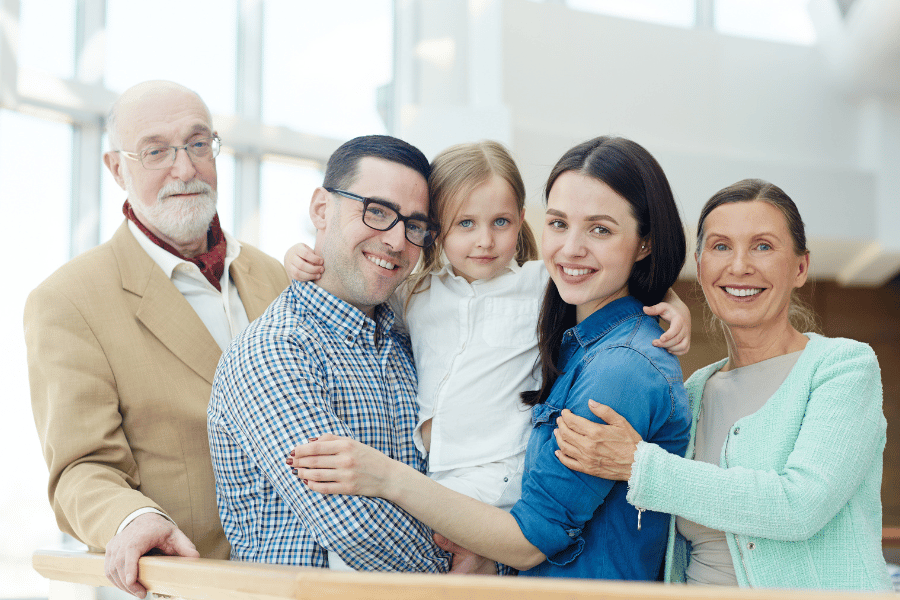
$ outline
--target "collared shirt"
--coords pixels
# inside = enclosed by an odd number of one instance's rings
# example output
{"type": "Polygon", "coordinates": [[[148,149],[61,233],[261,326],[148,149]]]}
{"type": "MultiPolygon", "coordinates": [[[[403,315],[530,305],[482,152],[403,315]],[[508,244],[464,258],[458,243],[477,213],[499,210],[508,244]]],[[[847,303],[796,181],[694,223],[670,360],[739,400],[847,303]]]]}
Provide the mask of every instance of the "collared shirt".
{"type": "Polygon", "coordinates": [[[425,420],[432,419],[429,470],[435,472],[480,465],[508,458],[524,451],[531,431],[531,410],[521,402],[520,392],[540,388],[540,374],[537,370],[537,324],[540,300],[547,281],[547,272],[542,261],[531,261],[519,266],[513,260],[506,271],[491,279],[469,282],[454,273],[449,265],[431,276],[426,290],[412,295],[405,316],[409,326],[419,381],[419,416],[415,434],[417,446],[424,453],[420,429],[425,420]]]}
{"type": "Polygon", "coordinates": [[[595,422],[600,420],[588,409],[589,398],[607,405],[628,420],[641,437],[683,457],[692,423],[678,358],[651,343],[663,333],[655,319],[643,314],[641,303],[629,296],[607,304],[564,334],[557,366],[562,371],[545,403],[533,407],[533,430],[527,451],[521,499],[511,510],[526,538],[548,557],[546,561],[521,575],[613,579],[652,580],[659,578],[668,532],[668,514],[642,512],[625,501],[627,484],[589,476],[566,468],[553,454],[558,448],[553,432],[556,419],[564,408],[595,422]]]}
{"type": "Polygon", "coordinates": [[[175,286],[197,313],[217,343],[224,352],[233,338],[250,323],[236,287],[230,279],[229,270],[230,265],[239,255],[241,247],[239,242],[229,234],[223,231],[226,241],[226,252],[224,270],[220,281],[222,292],[218,291],[202,274],[196,264],[184,260],[170,253],[151,241],[132,221],[128,221],[129,229],[144,250],[172,281],[175,286]]]}
{"type": "Polygon", "coordinates": [[[327,433],[351,437],[423,472],[425,463],[411,439],[416,417],[416,378],[408,337],[393,329],[393,313],[387,306],[377,306],[374,320],[312,283],[293,282],[259,319],[238,336],[219,362],[208,410],[208,425],[220,516],[232,549],[232,559],[326,567],[328,550],[356,569],[404,571],[445,572],[449,567],[448,557],[433,543],[430,529],[388,501],[372,498],[313,493],[294,476],[284,459],[294,446],[327,433]]]}

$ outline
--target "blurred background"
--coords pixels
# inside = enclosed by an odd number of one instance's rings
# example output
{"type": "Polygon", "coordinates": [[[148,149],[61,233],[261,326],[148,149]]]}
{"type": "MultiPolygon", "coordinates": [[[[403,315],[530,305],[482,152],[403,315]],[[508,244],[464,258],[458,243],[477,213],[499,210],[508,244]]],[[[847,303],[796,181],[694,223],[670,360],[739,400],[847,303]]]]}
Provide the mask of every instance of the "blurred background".
{"type": "MultiPolygon", "coordinates": [[[[692,238],[700,207],[713,192],[741,178],[760,177],[777,183],[796,201],[807,224],[814,282],[803,291],[821,317],[824,334],[860,338],[875,347],[883,371],[888,429],[883,496],[885,526],[900,526],[900,219],[900,4],[897,0],[627,0],[201,0],[0,0],[0,254],[7,258],[0,312],[1,378],[8,403],[0,422],[0,598],[46,598],[48,586],[29,566],[34,548],[63,545],[46,498],[46,472],[31,417],[21,315],[27,293],[68,259],[109,238],[121,221],[124,195],[102,165],[104,115],[119,92],[147,79],[172,79],[197,91],[209,105],[224,146],[218,160],[220,217],[224,227],[278,259],[292,243],[313,239],[306,208],[329,154],[345,140],[360,134],[390,133],[419,146],[429,158],[450,144],[489,138],[507,144],[517,160],[529,191],[528,216],[539,224],[543,180],[558,157],[573,144],[604,133],[634,138],[654,154],[668,175],[692,238]]],[[[694,346],[682,362],[685,374],[722,356],[722,346],[703,329],[702,299],[692,284],[694,269],[690,260],[676,289],[694,307],[694,346]]]]}

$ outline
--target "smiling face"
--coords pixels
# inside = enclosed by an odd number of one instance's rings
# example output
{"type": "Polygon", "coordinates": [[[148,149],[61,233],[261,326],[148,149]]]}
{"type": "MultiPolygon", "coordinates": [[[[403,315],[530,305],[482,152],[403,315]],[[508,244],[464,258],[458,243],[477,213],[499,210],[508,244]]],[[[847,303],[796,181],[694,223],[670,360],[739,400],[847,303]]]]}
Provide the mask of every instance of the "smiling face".
{"type": "MultiPolygon", "coordinates": [[[[215,160],[192,160],[184,150],[179,149],[174,164],[167,168],[154,170],[144,168],[140,162],[117,152],[108,152],[104,157],[106,164],[121,187],[127,192],[128,198],[139,220],[156,235],[178,248],[202,237],[205,245],[205,234],[216,210],[217,177],[215,160]]],[[[149,82],[130,89],[117,103],[116,118],[116,149],[136,153],[155,146],[178,146],[190,143],[193,139],[213,136],[210,114],[197,94],[174,84],[149,82]]]]}
{"type": "Polygon", "coordinates": [[[638,234],[638,224],[627,201],[601,181],[574,171],[567,171],[558,176],[549,192],[542,241],[544,261],[562,299],[576,307],[576,321],[580,323],[591,314],[614,300],[628,295],[628,281],[635,263],[650,254],[650,247],[643,247],[638,234]]]}
{"type": "Polygon", "coordinates": [[[771,327],[789,327],[788,314],[792,291],[804,284],[808,275],[809,256],[805,253],[798,257],[784,216],[778,208],[767,202],[756,200],[723,204],[710,212],[703,224],[703,237],[697,259],[698,275],[706,300],[714,314],[732,330],[771,327]]]}
{"type": "MultiPolygon", "coordinates": [[[[316,250],[323,258],[328,267],[317,284],[337,297],[358,308],[371,317],[374,313],[374,307],[386,301],[417,263],[421,249],[406,240],[403,223],[399,222],[387,231],[377,231],[364,224],[362,219],[363,203],[331,193],[322,188],[316,188],[310,208],[310,216],[317,229],[316,250]]],[[[403,216],[415,216],[427,220],[429,202],[427,184],[423,176],[414,170],[395,162],[373,157],[365,157],[359,160],[353,182],[345,191],[380,201],[395,208],[403,216]]]]}
{"type": "Polygon", "coordinates": [[[443,250],[455,273],[470,282],[482,279],[491,279],[504,270],[515,256],[518,236],[524,216],[524,210],[520,211],[517,206],[517,198],[510,184],[494,174],[488,181],[480,185],[461,201],[457,212],[450,223],[446,225],[442,240],[443,250]]]}

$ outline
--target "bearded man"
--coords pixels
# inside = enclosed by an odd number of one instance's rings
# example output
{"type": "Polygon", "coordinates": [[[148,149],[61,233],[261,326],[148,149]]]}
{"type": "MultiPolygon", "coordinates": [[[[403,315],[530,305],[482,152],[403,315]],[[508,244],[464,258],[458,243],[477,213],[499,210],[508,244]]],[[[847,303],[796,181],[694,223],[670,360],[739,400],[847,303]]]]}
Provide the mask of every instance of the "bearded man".
{"type": "Polygon", "coordinates": [[[228,344],[290,284],[281,263],[222,231],[216,212],[216,158],[220,145],[208,108],[196,93],[173,82],[149,81],[128,89],[113,105],[107,123],[111,150],[104,155],[104,163],[127,195],[123,208],[126,219],[109,241],[71,260],[35,289],[27,300],[24,318],[33,413],[50,474],[48,494],[60,528],[99,552],[105,550],[107,575],[117,587],[143,598],[147,591],[138,581],[138,558],[154,548],[167,554],[228,559],[230,550],[217,514],[214,481],[206,430],[206,411],[217,362],[228,344]]]}

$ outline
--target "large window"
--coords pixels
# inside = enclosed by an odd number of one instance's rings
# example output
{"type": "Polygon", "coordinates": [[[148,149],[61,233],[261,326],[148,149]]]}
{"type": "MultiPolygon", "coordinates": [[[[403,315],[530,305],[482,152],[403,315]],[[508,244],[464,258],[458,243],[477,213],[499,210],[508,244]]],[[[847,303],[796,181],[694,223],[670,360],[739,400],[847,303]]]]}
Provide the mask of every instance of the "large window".
{"type": "Polygon", "coordinates": [[[0,420],[0,453],[4,458],[3,483],[0,487],[0,597],[33,597],[46,595],[47,583],[30,567],[30,554],[36,547],[55,545],[62,539],[47,501],[46,488],[47,472],[32,419],[22,324],[22,317],[27,294],[67,259],[69,235],[70,176],[73,144],[71,128],[63,123],[37,118],[6,110],[0,110],[0,179],[3,189],[1,206],[5,232],[0,238],[0,255],[5,257],[4,287],[0,299],[0,336],[4,350],[0,373],[5,398],[3,416],[0,420]]]}

